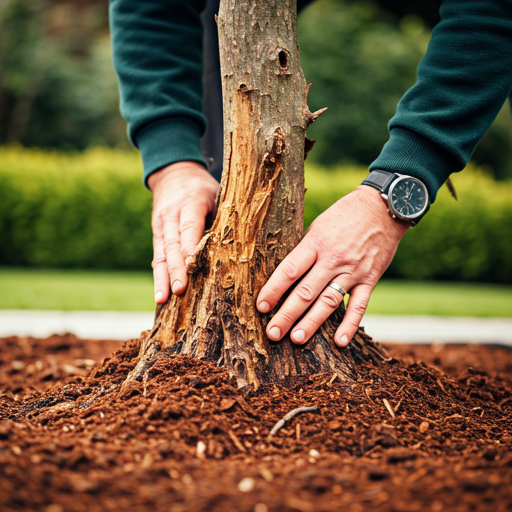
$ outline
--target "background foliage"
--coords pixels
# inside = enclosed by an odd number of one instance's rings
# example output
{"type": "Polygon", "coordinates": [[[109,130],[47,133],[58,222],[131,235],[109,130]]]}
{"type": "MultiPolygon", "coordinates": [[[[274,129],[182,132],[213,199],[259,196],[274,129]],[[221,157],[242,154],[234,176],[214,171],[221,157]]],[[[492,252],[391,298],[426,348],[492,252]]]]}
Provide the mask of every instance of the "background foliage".
{"type": "MultiPolygon", "coordinates": [[[[115,74],[112,67],[108,31],[107,0],[1,0],[0,5],[0,142],[67,150],[79,150],[98,145],[128,148],[124,123],[118,112],[118,98],[115,74]]],[[[299,35],[302,61],[306,77],[313,81],[309,101],[312,110],[327,106],[329,110],[310,128],[310,136],[319,140],[310,158],[323,165],[333,166],[345,163],[356,163],[367,166],[376,158],[387,138],[387,125],[401,96],[414,83],[416,66],[427,47],[431,26],[438,20],[434,3],[421,0],[318,0],[306,8],[299,18],[299,35]]],[[[507,106],[480,145],[474,156],[475,163],[486,167],[499,178],[512,176],[512,129],[507,106]]]]}
{"type": "Polygon", "coordinates": [[[69,1],[47,0],[1,0],[0,5],[0,143],[20,143],[24,145],[69,150],[83,149],[92,145],[124,146],[128,148],[125,132],[125,124],[118,113],[118,98],[116,78],[112,65],[108,28],[107,9],[108,2],[104,0],[79,0],[69,1]]]}
{"type": "MultiPolygon", "coordinates": [[[[150,223],[151,195],[141,184],[139,156],[134,152],[105,149],[92,149],[74,155],[17,148],[2,148],[0,155],[0,265],[48,267],[87,268],[149,269],[152,256],[150,223]]],[[[469,169],[453,178],[460,198],[456,203],[443,188],[431,210],[418,226],[407,233],[386,276],[414,279],[440,279],[512,283],[512,180],[497,182],[477,169],[469,169]]],[[[343,195],[351,191],[366,175],[366,168],[351,166],[326,169],[309,163],[306,174],[306,197],[305,220],[306,225],[343,195]]]]}
{"type": "MultiPolygon", "coordinates": [[[[345,163],[355,163],[367,166],[377,157],[388,138],[387,123],[394,114],[399,99],[416,81],[416,66],[427,49],[431,30],[424,20],[434,24],[437,17],[433,2],[389,0],[369,1],[318,0],[309,6],[299,18],[299,37],[301,49],[301,59],[306,78],[313,82],[308,98],[311,111],[328,106],[328,110],[308,131],[308,136],[318,141],[310,157],[315,162],[329,166],[345,163]]],[[[509,105],[505,104],[501,113],[476,150],[473,157],[474,163],[484,166],[498,178],[512,177],[512,131],[509,105]]]]}
{"type": "Polygon", "coordinates": [[[150,223],[151,195],[142,185],[139,158],[135,152],[105,149],[92,149],[74,155],[17,148],[2,148],[0,154],[0,265],[95,268],[149,268],[152,257],[150,223]]]}
{"type": "MultiPolygon", "coordinates": [[[[46,267],[148,269],[151,261],[150,207],[151,195],[141,186],[139,157],[127,144],[124,122],[119,115],[116,79],[111,63],[106,0],[1,0],[0,5],[0,265],[46,267]],[[119,149],[98,149],[95,145],[119,149]],[[32,146],[46,150],[23,149],[32,146]]],[[[308,159],[306,223],[361,181],[366,167],[377,155],[388,136],[386,127],[400,97],[414,83],[416,65],[427,48],[431,27],[437,22],[437,13],[420,0],[319,0],[306,8],[299,19],[299,36],[305,76],[314,82],[308,99],[312,110],[327,106],[328,110],[307,134],[319,141],[308,159]]],[[[506,105],[477,149],[473,159],[481,171],[469,170],[454,178],[461,199],[457,204],[442,192],[430,213],[403,241],[387,275],[408,278],[512,282],[512,184],[512,134],[510,114],[506,105]]]]}

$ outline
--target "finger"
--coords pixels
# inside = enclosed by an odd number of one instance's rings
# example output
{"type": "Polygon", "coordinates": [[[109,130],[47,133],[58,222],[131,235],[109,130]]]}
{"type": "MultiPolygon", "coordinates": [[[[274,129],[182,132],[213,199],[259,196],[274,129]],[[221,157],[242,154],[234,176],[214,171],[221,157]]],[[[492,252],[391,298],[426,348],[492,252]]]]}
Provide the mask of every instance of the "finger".
{"type": "Polygon", "coordinates": [[[167,268],[167,265],[163,248],[163,239],[156,240],[154,237],[153,242],[155,248],[153,262],[152,262],[154,282],[154,298],[156,303],[159,304],[166,302],[168,298],[170,286],[169,275],[167,268]]]}
{"type": "Polygon", "coordinates": [[[159,221],[156,221],[154,226],[153,245],[153,259],[152,263],[154,282],[154,296],[156,304],[161,304],[167,301],[169,294],[170,283],[169,282],[169,275],[165,258],[163,234],[163,227],[159,221]]]}
{"type": "Polygon", "coordinates": [[[197,204],[189,204],[184,206],[180,214],[179,229],[181,249],[182,256],[186,264],[189,264],[197,246],[204,233],[205,227],[205,220],[208,213],[208,209],[205,205],[197,204]]]}
{"type": "Polygon", "coordinates": [[[316,265],[301,281],[291,293],[279,310],[267,326],[267,334],[270,339],[276,341],[284,335],[315,300],[332,278],[332,271],[316,265]]]}
{"type": "MultiPolygon", "coordinates": [[[[340,305],[344,298],[344,294],[328,285],[320,294],[309,311],[300,321],[295,327],[291,333],[290,337],[294,343],[301,344],[306,343],[318,329],[340,305]]],[[[339,276],[332,281],[340,285],[343,280],[343,276],[339,276]]]]}
{"type": "Polygon", "coordinates": [[[343,347],[347,345],[356,333],[363,316],[366,311],[373,288],[372,286],[365,284],[361,284],[354,287],[351,291],[350,298],[344,318],[337,330],[335,334],[334,341],[338,346],[343,347]]]}
{"type": "Polygon", "coordinates": [[[257,299],[257,307],[260,312],[264,313],[268,312],[276,305],[283,295],[292,285],[299,278],[314,264],[317,258],[317,253],[313,244],[304,240],[281,262],[260,292],[257,299]]]}
{"type": "Polygon", "coordinates": [[[181,248],[179,232],[179,225],[177,219],[172,218],[168,219],[163,219],[164,243],[164,249],[172,292],[175,294],[180,294],[184,292],[186,288],[188,280],[184,259],[181,253],[181,248]]]}

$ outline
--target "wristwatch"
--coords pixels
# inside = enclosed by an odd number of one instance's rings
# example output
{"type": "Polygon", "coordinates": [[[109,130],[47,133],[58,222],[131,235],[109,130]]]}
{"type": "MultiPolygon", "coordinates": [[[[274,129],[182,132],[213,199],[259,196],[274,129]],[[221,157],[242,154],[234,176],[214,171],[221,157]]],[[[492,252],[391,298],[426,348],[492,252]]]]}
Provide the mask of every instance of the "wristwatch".
{"type": "Polygon", "coordinates": [[[382,170],[372,170],[361,185],[368,185],[378,190],[387,205],[389,213],[392,218],[397,218],[408,223],[412,226],[416,226],[420,220],[426,213],[430,207],[430,203],[427,188],[419,179],[407,175],[403,175],[382,170]]]}

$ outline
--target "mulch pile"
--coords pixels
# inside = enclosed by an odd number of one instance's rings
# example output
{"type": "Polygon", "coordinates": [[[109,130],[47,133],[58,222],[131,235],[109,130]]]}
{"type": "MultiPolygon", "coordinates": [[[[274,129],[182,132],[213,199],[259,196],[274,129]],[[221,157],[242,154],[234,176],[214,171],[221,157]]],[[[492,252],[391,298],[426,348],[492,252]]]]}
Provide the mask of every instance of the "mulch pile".
{"type": "Polygon", "coordinates": [[[512,352],[500,347],[470,346],[388,346],[395,360],[388,364],[359,366],[357,383],[349,386],[330,375],[318,375],[287,390],[275,386],[249,395],[239,392],[223,370],[185,356],[166,358],[153,367],[146,381],[123,386],[127,374],[135,366],[140,340],[125,343],[89,341],[66,335],[46,339],[12,338],[0,339],[0,509],[4,511],[66,512],[71,511],[219,511],[276,512],[365,511],[498,511],[512,510],[512,352]],[[315,405],[319,409],[299,413],[269,438],[270,429],[292,409],[315,405]]]}

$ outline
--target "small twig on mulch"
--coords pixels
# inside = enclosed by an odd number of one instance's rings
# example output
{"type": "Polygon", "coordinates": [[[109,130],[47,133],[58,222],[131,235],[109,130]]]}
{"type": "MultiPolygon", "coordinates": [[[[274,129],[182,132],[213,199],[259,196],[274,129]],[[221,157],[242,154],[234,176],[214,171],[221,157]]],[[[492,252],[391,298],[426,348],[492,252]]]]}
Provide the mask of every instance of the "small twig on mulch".
{"type": "Polygon", "coordinates": [[[384,404],[386,408],[390,414],[393,419],[395,418],[395,413],[388,400],[384,398],[383,401],[384,404]]]}
{"type": "Polygon", "coordinates": [[[331,386],[334,381],[338,376],[336,373],[334,373],[331,378],[326,385],[331,386]]]}
{"type": "Polygon", "coordinates": [[[436,424],[438,423],[437,421],[432,419],[423,417],[416,413],[413,413],[413,415],[420,419],[425,421],[428,422],[436,424]]]}
{"type": "Polygon", "coordinates": [[[238,438],[231,429],[230,431],[229,429],[228,434],[229,436],[235,445],[240,451],[245,453],[246,451],[246,449],[242,444],[238,438]]]}
{"type": "Polygon", "coordinates": [[[268,436],[269,438],[276,434],[285,424],[285,423],[289,421],[297,415],[303,412],[312,412],[320,409],[317,405],[313,406],[305,406],[294,409],[286,414],[283,418],[276,423],[270,432],[268,436]]]}
{"type": "Polygon", "coordinates": [[[441,389],[445,394],[447,394],[446,390],[443,385],[439,378],[437,378],[437,383],[441,389]]]}

